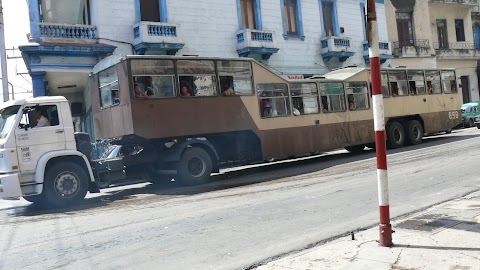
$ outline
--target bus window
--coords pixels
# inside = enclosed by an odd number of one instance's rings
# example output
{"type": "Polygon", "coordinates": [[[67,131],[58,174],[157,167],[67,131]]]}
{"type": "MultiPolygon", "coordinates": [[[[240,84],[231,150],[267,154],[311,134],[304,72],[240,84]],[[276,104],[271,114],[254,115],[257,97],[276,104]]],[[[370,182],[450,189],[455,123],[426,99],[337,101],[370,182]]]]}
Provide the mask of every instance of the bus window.
{"type": "Polygon", "coordinates": [[[153,98],[157,98],[174,97],[174,77],[175,77],[173,60],[131,60],[131,69],[134,85],[139,87],[139,93],[134,93],[134,96],[138,98],[144,97],[153,98]]]}
{"type": "Polygon", "coordinates": [[[185,97],[190,96],[217,96],[217,87],[214,62],[209,60],[177,60],[177,72],[179,77],[180,95],[185,97]]]}
{"type": "Polygon", "coordinates": [[[238,95],[253,95],[252,76],[252,72],[251,63],[247,61],[218,61],[217,65],[219,77],[221,93],[225,96],[238,95]]]}
{"type": "Polygon", "coordinates": [[[323,113],[331,112],[342,112],[346,110],[345,105],[345,95],[343,85],[343,83],[339,82],[330,82],[328,83],[320,83],[319,86],[321,98],[322,108],[323,113]]]}
{"type": "Polygon", "coordinates": [[[100,104],[101,108],[105,108],[119,103],[120,101],[117,102],[118,96],[119,86],[118,81],[117,70],[115,66],[109,68],[100,72],[98,77],[99,79],[99,84],[100,104]]]}
{"type": "Polygon", "coordinates": [[[440,71],[427,71],[429,70],[425,71],[425,76],[427,89],[427,93],[430,94],[440,94],[442,93],[441,86],[441,82],[440,71]]]}
{"type": "Polygon", "coordinates": [[[424,74],[422,70],[408,70],[407,73],[408,74],[409,86],[410,95],[424,95],[425,91],[424,74]]]}
{"type": "Polygon", "coordinates": [[[404,96],[408,95],[408,85],[407,80],[406,71],[388,71],[388,80],[390,84],[390,87],[392,96],[404,96]]]}
{"type": "Polygon", "coordinates": [[[286,116],[290,115],[290,105],[287,84],[257,84],[257,90],[259,99],[260,109],[260,113],[263,118],[286,116]]]}
{"type": "Polygon", "coordinates": [[[293,108],[293,114],[297,116],[299,115],[319,113],[318,98],[318,92],[317,87],[315,83],[293,83],[290,85],[291,89],[293,108]]]}
{"type": "Polygon", "coordinates": [[[441,76],[443,88],[444,93],[457,93],[456,82],[455,75],[454,71],[448,71],[442,70],[441,72],[441,76]]]}
{"type": "Polygon", "coordinates": [[[347,98],[349,106],[349,110],[356,110],[367,109],[369,108],[369,104],[367,84],[366,82],[348,82],[346,83],[345,84],[345,90],[347,94],[347,98]]]}
{"type": "Polygon", "coordinates": [[[386,71],[382,71],[381,73],[382,91],[383,97],[390,97],[389,87],[388,76],[386,71]]]}

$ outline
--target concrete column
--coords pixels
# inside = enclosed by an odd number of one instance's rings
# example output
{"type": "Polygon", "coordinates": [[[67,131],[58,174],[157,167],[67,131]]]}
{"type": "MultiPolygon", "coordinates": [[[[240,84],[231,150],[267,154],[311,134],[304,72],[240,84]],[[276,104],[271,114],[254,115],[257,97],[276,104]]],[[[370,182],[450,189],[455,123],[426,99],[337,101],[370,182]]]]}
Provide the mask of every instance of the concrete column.
{"type": "Polygon", "coordinates": [[[38,25],[40,21],[40,15],[39,4],[38,0],[28,0],[29,17],[30,23],[30,34],[33,39],[38,38],[40,34],[40,29],[38,25]]]}
{"type": "Polygon", "coordinates": [[[30,75],[32,79],[33,93],[33,97],[45,96],[46,94],[46,90],[44,78],[46,72],[40,71],[38,72],[31,72],[30,75]]]}

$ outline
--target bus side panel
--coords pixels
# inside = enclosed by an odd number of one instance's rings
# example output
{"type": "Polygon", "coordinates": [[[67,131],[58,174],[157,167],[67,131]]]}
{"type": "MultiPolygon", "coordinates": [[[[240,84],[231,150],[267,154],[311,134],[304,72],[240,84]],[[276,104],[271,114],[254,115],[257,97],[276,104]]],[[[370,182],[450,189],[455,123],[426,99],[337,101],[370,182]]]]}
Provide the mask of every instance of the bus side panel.
{"type": "Polygon", "coordinates": [[[308,126],[287,128],[267,130],[261,131],[262,135],[262,146],[265,158],[283,158],[291,156],[299,156],[318,151],[330,150],[347,146],[370,143],[374,141],[373,120],[364,120],[364,121],[330,124],[308,126]]]}
{"type": "Polygon", "coordinates": [[[420,115],[424,122],[425,129],[424,132],[428,134],[446,131],[450,130],[457,126],[461,124],[461,110],[453,110],[451,111],[447,111],[428,113],[420,115]]]}
{"type": "Polygon", "coordinates": [[[241,97],[198,97],[184,98],[178,97],[171,99],[161,99],[132,101],[132,114],[134,133],[138,136],[149,139],[177,137],[183,136],[208,134],[248,130],[257,131],[256,125],[241,99],[241,97]]]}

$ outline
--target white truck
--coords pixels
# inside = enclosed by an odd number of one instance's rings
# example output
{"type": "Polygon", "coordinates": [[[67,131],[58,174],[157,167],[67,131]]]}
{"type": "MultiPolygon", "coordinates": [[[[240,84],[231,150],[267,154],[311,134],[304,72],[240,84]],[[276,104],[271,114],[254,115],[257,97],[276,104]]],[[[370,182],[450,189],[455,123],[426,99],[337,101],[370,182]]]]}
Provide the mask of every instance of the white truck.
{"type": "Polygon", "coordinates": [[[88,191],[93,192],[100,192],[94,176],[96,170],[89,159],[91,148],[90,140],[88,134],[75,134],[69,103],[64,97],[37,97],[10,101],[0,104],[0,199],[17,199],[23,196],[27,201],[42,203],[51,206],[63,206],[71,204],[83,199],[88,191]]]}

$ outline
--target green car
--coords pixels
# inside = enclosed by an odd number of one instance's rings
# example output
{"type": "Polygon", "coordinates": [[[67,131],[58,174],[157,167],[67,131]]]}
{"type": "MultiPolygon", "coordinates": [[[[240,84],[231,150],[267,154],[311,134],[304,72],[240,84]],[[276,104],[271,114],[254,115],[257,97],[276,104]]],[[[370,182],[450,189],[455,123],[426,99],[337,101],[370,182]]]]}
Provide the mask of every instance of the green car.
{"type": "Polygon", "coordinates": [[[477,114],[474,118],[474,124],[479,130],[480,128],[480,114],[477,114]]]}
{"type": "MultiPolygon", "coordinates": [[[[479,108],[480,104],[480,101],[478,101],[474,102],[466,103],[461,106],[462,116],[462,122],[463,126],[467,128],[476,125],[475,122],[475,117],[476,117],[480,116],[479,108]]],[[[480,118],[479,121],[480,123],[480,118]]]]}

